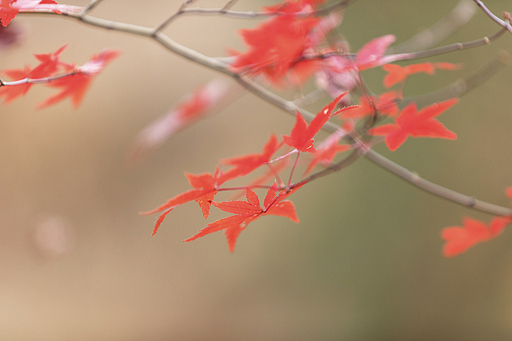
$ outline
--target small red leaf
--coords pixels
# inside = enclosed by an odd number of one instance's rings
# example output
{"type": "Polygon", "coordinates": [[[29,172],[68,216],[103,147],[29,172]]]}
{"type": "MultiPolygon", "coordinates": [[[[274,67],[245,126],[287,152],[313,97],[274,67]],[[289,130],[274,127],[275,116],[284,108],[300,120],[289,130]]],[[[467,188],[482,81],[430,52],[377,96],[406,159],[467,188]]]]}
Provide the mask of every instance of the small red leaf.
{"type": "Polygon", "coordinates": [[[465,217],[463,221],[463,226],[461,227],[457,226],[444,228],[442,232],[442,237],[446,242],[443,249],[444,256],[448,257],[452,257],[464,252],[471,247],[481,242],[487,241],[496,237],[501,233],[507,225],[511,223],[512,219],[508,217],[494,217],[488,227],[485,223],[475,219],[465,217]]]}
{"type": "Polygon", "coordinates": [[[368,133],[375,135],[386,135],[385,143],[391,151],[395,151],[399,146],[405,142],[408,137],[426,137],[433,138],[456,139],[456,134],[449,130],[435,118],[441,114],[449,108],[457,103],[458,99],[454,98],[443,102],[437,103],[424,108],[418,112],[415,102],[407,105],[396,119],[394,124],[388,124],[368,130],[368,133]]]}

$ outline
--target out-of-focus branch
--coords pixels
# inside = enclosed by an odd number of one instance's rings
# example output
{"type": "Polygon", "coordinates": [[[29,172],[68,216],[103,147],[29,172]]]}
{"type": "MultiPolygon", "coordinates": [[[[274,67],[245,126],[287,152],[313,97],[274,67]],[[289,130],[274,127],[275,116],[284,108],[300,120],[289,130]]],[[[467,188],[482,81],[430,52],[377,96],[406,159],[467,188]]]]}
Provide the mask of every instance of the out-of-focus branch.
{"type": "Polygon", "coordinates": [[[468,77],[457,81],[447,86],[428,94],[417,96],[404,98],[400,103],[400,106],[405,106],[414,101],[418,107],[424,107],[434,103],[447,100],[454,97],[460,97],[464,95],[485,82],[504,67],[510,65],[511,61],[511,57],[509,53],[503,50],[502,49],[496,57],[479,70],[468,77]]]}
{"type": "Polygon", "coordinates": [[[91,11],[91,10],[99,4],[102,0],[93,0],[88,4],[90,5],[85,6],[80,14],[80,15],[84,15],[91,11]]]}
{"type": "Polygon", "coordinates": [[[410,171],[386,158],[372,150],[369,150],[366,154],[366,158],[403,179],[420,188],[428,192],[459,204],[484,212],[496,215],[505,216],[512,216],[512,209],[481,201],[472,196],[468,196],[428,181],[422,178],[416,173],[410,171]]]}
{"type": "Polygon", "coordinates": [[[20,80],[14,81],[4,81],[0,78],[0,87],[5,86],[13,86],[25,84],[38,84],[49,83],[57,80],[60,79],[72,76],[77,74],[78,72],[74,71],[72,72],[71,72],[55,76],[42,78],[37,78],[32,79],[28,77],[20,80]]]}
{"type": "MultiPolygon", "coordinates": [[[[281,15],[292,15],[292,13],[288,12],[275,11],[269,12],[248,12],[228,10],[233,6],[236,1],[229,1],[226,5],[220,8],[186,8],[185,6],[181,6],[179,10],[155,28],[155,32],[161,31],[180,16],[187,15],[194,15],[221,16],[240,19],[258,19],[281,15]]],[[[341,0],[333,4],[319,9],[308,11],[303,11],[293,14],[296,18],[304,18],[312,16],[322,16],[344,8],[356,1],[357,0],[341,0]]]]}
{"type": "Polygon", "coordinates": [[[462,27],[467,24],[474,15],[476,10],[472,0],[460,0],[454,9],[446,16],[429,28],[424,30],[401,44],[391,47],[387,50],[387,54],[394,54],[405,53],[413,51],[425,50],[435,46],[442,41],[452,35],[462,27]]]}

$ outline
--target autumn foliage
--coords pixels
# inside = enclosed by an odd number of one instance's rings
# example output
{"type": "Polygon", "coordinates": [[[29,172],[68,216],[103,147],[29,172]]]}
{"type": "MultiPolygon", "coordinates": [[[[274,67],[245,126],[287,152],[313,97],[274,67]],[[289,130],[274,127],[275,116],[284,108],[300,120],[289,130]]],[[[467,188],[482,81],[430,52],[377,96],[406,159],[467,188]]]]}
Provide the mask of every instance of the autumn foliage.
{"type": "MultiPolygon", "coordinates": [[[[439,116],[447,112],[459,102],[458,96],[443,97],[420,107],[415,101],[404,99],[403,91],[408,78],[420,74],[434,75],[437,70],[457,71],[462,65],[443,62],[410,63],[418,56],[414,52],[397,54],[388,53],[397,38],[389,33],[372,39],[351,54],[348,44],[336,29],[343,16],[333,10],[323,11],[328,5],[326,0],[286,0],[272,6],[265,6],[258,15],[263,18],[255,28],[238,31],[245,48],[243,52],[227,47],[228,55],[225,59],[202,58],[201,63],[231,76],[264,99],[294,114],[296,123],[284,134],[271,134],[258,152],[222,159],[212,172],[198,174],[184,173],[191,189],[173,196],[155,209],[140,213],[144,215],[159,214],[153,229],[154,236],[170,212],[184,204],[196,201],[204,218],[209,218],[211,209],[218,209],[231,215],[209,223],[196,234],[184,241],[188,242],[222,230],[227,238],[229,251],[233,252],[240,234],[247,226],[264,216],[282,216],[295,223],[299,222],[295,207],[289,197],[304,186],[345,167],[371,150],[376,144],[384,143],[390,151],[396,151],[410,138],[431,138],[455,140],[458,136],[439,120],[439,116]],[[323,108],[314,115],[298,105],[298,100],[275,99],[274,94],[284,90],[293,91],[303,100],[316,96],[323,99],[323,108]],[[363,76],[372,69],[379,69],[382,74],[382,93],[372,93],[364,83],[363,76]],[[218,201],[217,194],[230,191],[236,196],[245,195],[245,200],[218,201]],[[300,95],[307,84],[316,86],[314,95],[300,95]],[[243,179],[247,185],[231,185],[233,180],[243,179]],[[264,86],[257,90],[247,80],[264,86]],[[322,130],[330,132],[327,136],[319,134],[322,130]],[[408,60],[407,64],[397,62],[408,60]]],[[[120,54],[118,50],[106,49],[94,55],[85,64],[79,65],[61,60],[67,46],[63,46],[52,52],[33,55],[38,62],[34,67],[27,65],[0,71],[0,97],[7,104],[27,94],[30,89],[39,84],[55,89],[56,93],[38,104],[37,109],[45,109],[68,98],[75,109],[81,104],[95,77],[120,54]]],[[[215,80],[187,96],[159,119],[153,122],[136,137],[131,154],[133,158],[139,159],[162,144],[165,140],[216,110],[231,91],[225,80],[215,80]]],[[[496,216],[488,223],[465,217],[461,226],[446,227],[441,234],[445,242],[443,252],[446,257],[454,256],[477,244],[497,237],[512,221],[510,215],[496,216]]],[[[19,13],[26,12],[76,16],[85,15],[89,9],[58,4],[51,0],[0,0],[0,21],[5,28],[19,13]]],[[[227,14],[234,3],[230,1],[218,14],[227,14]]],[[[177,15],[185,13],[189,4],[185,1],[177,15]]],[[[155,29],[150,36],[157,37],[160,31],[155,29]]],[[[350,1],[341,1],[339,5],[348,5],[350,1]]],[[[187,55],[191,61],[198,57],[187,55]]],[[[508,190],[507,195],[512,198],[512,191],[508,190]]]]}

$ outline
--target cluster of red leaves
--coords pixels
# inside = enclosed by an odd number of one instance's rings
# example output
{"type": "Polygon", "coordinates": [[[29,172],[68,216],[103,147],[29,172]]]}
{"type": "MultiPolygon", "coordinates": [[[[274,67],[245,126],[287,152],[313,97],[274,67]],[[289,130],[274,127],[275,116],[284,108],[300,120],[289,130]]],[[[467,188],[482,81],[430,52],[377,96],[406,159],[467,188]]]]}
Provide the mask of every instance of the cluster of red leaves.
{"type": "Polygon", "coordinates": [[[119,55],[119,51],[113,50],[104,50],[98,54],[94,55],[88,62],[81,66],[60,61],[60,55],[67,46],[63,46],[52,53],[34,55],[39,62],[37,66],[33,68],[26,66],[22,69],[10,69],[0,71],[0,73],[6,76],[12,81],[18,83],[13,85],[3,84],[0,88],[0,97],[4,97],[4,103],[8,103],[21,96],[25,95],[32,86],[37,83],[43,83],[47,86],[59,89],[58,93],[50,97],[38,104],[38,108],[41,109],[57,103],[69,97],[75,108],[79,106],[86,92],[95,76],[111,61],[119,55]]]}
{"type": "Polygon", "coordinates": [[[300,17],[296,13],[302,14],[312,12],[315,8],[326,0],[287,0],[282,3],[265,9],[268,13],[277,14],[264,22],[259,26],[253,29],[244,29],[239,32],[248,48],[246,52],[242,53],[232,50],[230,54],[237,56],[231,66],[235,72],[246,71],[252,74],[264,74],[274,85],[282,86],[286,77],[293,83],[300,84],[310,76],[315,68],[315,60],[300,60],[306,51],[313,49],[318,43],[318,31],[314,32],[321,20],[312,16],[300,17]]]}
{"type": "MultiPolygon", "coordinates": [[[[283,136],[281,143],[276,135],[272,134],[264,146],[261,153],[250,154],[222,160],[221,164],[230,168],[226,170],[217,168],[214,174],[204,173],[199,175],[185,174],[193,188],[170,199],[162,205],[150,211],[140,213],[144,215],[160,213],[153,231],[154,236],[165,217],[175,208],[187,202],[196,201],[201,208],[204,217],[208,218],[210,209],[212,205],[222,210],[236,215],[215,221],[186,241],[191,241],[217,231],[224,230],[227,238],[230,251],[233,252],[239,234],[249,223],[265,215],[275,215],[287,217],[294,222],[298,222],[293,204],[289,201],[282,201],[307,182],[307,178],[292,184],[292,174],[286,186],[278,175],[284,167],[274,167],[272,163],[277,162],[285,166],[289,164],[281,162],[294,153],[306,152],[313,155],[317,153],[321,155],[313,158],[308,167],[308,173],[320,162],[331,162],[335,154],[349,149],[349,146],[336,146],[343,134],[338,133],[338,138],[331,138],[329,143],[317,150],[314,145],[314,137],[330,118],[346,109],[341,109],[335,112],[335,107],[345,94],[341,94],[318,113],[308,126],[301,114],[297,112],[296,122],[290,134],[283,136]],[[247,175],[264,165],[268,166],[274,178],[273,186],[257,185],[251,185],[243,187],[227,188],[221,187],[225,182],[247,175]],[[247,201],[238,201],[218,202],[214,201],[216,195],[221,191],[237,191],[241,189],[245,190],[247,201]],[[260,206],[259,199],[251,188],[268,188],[263,207],[260,206]],[[293,148],[292,152],[287,152],[275,159],[271,159],[285,144],[293,148]],[[274,183],[277,179],[279,186],[274,183]]],[[[265,183],[271,178],[266,174],[263,181],[258,180],[259,183],[265,183]]],[[[293,174],[296,162],[290,173],[293,174]]]]}
{"type": "Polygon", "coordinates": [[[237,238],[241,232],[248,224],[262,216],[269,215],[283,216],[288,218],[295,223],[299,222],[293,203],[287,200],[282,201],[292,193],[292,191],[282,191],[276,196],[277,186],[271,186],[266,195],[264,201],[264,207],[261,207],[258,196],[249,188],[246,189],[246,195],[247,201],[213,202],[213,205],[221,210],[235,215],[220,219],[207,225],[207,227],[203,229],[198,233],[185,241],[188,242],[204,236],[211,233],[224,230],[227,239],[230,252],[234,252],[237,238]]]}

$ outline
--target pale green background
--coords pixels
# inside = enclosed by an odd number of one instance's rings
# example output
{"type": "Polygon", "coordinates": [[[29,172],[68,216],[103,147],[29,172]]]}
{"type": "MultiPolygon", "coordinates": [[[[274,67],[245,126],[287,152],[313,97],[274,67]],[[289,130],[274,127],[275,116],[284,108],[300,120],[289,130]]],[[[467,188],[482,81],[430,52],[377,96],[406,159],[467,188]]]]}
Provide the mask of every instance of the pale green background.
{"type": "MultiPolygon", "coordinates": [[[[453,259],[442,258],[440,231],[445,226],[458,225],[466,214],[486,221],[491,218],[420,191],[363,159],[348,169],[304,187],[292,197],[302,223],[297,225],[281,217],[264,217],[241,233],[235,254],[229,254],[223,233],[213,234],[192,243],[181,243],[207,224],[196,204],[184,205],[170,214],[155,237],[149,237],[156,217],[141,217],[137,213],[154,207],[189,187],[182,173],[213,171],[218,159],[258,151],[270,133],[288,134],[294,120],[252,95],[246,95],[218,115],[201,122],[171,140],[146,163],[138,167],[128,167],[124,156],[135,134],[190,91],[218,75],[171,54],[148,39],[86,26],[69,19],[46,16],[20,16],[14,20],[26,28],[27,39],[19,49],[0,52],[0,70],[36,63],[30,53],[47,53],[69,43],[61,59],[81,64],[105,47],[121,49],[124,53],[99,75],[78,111],[67,102],[36,112],[34,106],[55,91],[35,86],[25,98],[0,108],[0,340],[465,340],[508,340],[512,338],[512,234],[507,229],[502,236],[453,259]],[[47,217],[62,217],[76,242],[70,252],[58,257],[40,251],[33,240],[34,232],[47,217]]],[[[495,204],[510,205],[503,188],[512,185],[510,134],[512,123],[511,68],[506,69],[470,94],[440,119],[459,136],[457,141],[412,139],[393,154],[380,145],[376,150],[430,180],[495,204]]],[[[457,1],[360,0],[348,9],[341,28],[355,51],[373,37],[394,33],[399,43],[439,19],[456,5],[457,1]]],[[[228,47],[244,48],[234,29],[255,26],[257,22],[209,17],[187,17],[166,30],[176,40],[211,56],[223,56],[228,47]]],[[[489,46],[439,57],[435,61],[462,62],[465,68],[459,71],[439,71],[437,76],[418,75],[408,82],[407,94],[413,95],[431,91],[470,74],[495,56],[500,49],[512,50],[511,34],[489,46]]],[[[178,8],[179,1],[105,0],[94,13],[99,17],[144,25],[156,25],[178,8]]],[[[494,33],[499,28],[479,11],[470,24],[446,42],[466,41],[494,33]]],[[[488,0],[487,4],[496,14],[510,8],[511,2],[488,0]]],[[[247,11],[272,2],[241,0],[237,8],[247,11]]],[[[379,84],[385,72],[378,70],[365,74],[371,85],[379,84]]],[[[73,1],[78,6],[89,1],[73,1]]],[[[213,212],[213,219],[224,216],[213,212]]]]}

